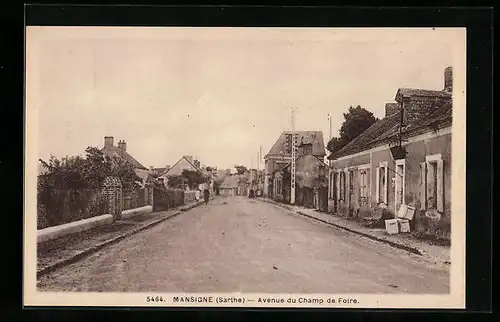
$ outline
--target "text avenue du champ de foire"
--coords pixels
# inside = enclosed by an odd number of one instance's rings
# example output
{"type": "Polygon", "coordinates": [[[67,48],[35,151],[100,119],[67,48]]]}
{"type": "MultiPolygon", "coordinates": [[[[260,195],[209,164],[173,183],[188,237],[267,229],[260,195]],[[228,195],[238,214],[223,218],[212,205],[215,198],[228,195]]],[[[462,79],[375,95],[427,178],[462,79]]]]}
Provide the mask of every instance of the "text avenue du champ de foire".
{"type": "Polygon", "coordinates": [[[186,304],[198,304],[202,303],[215,304],[260,304],[258,305],[266,304],[311,305],[345,304],[360,304],[359,300],[354,298],[340,297],[336,297],[320,298],[303,296],[289,297],[265,297],[249,298],[237,296],[175,296],[171,299],[173,303],[186,304]]]}

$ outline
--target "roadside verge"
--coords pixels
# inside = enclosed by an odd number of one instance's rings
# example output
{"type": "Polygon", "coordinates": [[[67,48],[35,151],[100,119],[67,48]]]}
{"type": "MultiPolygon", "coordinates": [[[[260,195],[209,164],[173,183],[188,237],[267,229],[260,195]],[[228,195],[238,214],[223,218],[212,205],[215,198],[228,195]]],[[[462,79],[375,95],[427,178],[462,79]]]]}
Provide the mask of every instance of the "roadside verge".
{"type": "Polygon", "coordinates": [[[352,223],[343,218],[329,214],[321,213],[313,209],[309,209],[300,207],[283,204],[264,198],[259,199],[263,201],[285,209],[297,215],[318,221],[326,224],[367,238],[390,245],[391,246],[421,256],[428,255],[437,261],[449,264],[449,249],[439,246],[427,245],[423,242],[419,242],[408,238],[404,239],[400,236],[396,235],[386,235],[382,230],[378,230],[362,227],[356,223],[352,223]]]}
{"type": "Polygon", "coordinates": [[[66,266],[92,254],[105,247],[118,242],[126,238],[159,224],[184,212],[203,204],[203,202],[199,202],[179,207],[175,209],[153,213],[146,213],[139,215],[118,220],[111,224],[95,227],[91,229],[75,233],[44,241],[37,244],[37,279],[61,267],[66,266]]]}

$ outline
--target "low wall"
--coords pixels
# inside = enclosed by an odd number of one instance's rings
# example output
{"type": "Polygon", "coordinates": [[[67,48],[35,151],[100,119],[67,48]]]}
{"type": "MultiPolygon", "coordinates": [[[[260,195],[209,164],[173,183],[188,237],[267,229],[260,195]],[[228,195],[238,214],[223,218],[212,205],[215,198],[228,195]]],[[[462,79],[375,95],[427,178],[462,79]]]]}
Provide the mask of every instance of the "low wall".
{"type": "Polygon", "coordinates": [[[135,216],[147,213],[151,213],[153,211],[153,207],[151,205],[147,205],[147,206],[140,207],[132,209],[122,211],[121,216],[122,219],[130,218],[135,216]]]}
{"type": "MultiPolygon", "coordinates": [[[[189,204],[195,202],[196,191],[194,190],[184,191],[184,204],[189,204]]],[[[201,191],[200,194],[200,199],[204,198],[203,197],[203,191],[201,191]]]]}
{"type": "Polygon", "coordinates": [[[108,214],[81,220],[76,221],[56,226],[45,228],[37,231],[37,243],[43,242],[49,240],[71,234],[80,232],[97,227],[113,223],[113,215],[108,214]]]}

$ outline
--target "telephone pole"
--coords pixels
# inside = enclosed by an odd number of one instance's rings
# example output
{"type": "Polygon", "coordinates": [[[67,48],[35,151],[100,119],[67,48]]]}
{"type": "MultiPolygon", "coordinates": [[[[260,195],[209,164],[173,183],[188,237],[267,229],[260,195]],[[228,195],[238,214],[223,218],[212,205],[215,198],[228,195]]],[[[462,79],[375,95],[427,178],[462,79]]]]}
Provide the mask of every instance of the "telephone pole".
{"type": "Polygon", "coordinates": [[[291,185],[290,200],[290,204],[295,204],[295,186],[296,164],[296,146],[297,140],[295,130],[295,110],[293,107],[291,112],[292,134],[292,153],[291,174],[291,185]]]}
{"type": "Polygon", "coordinates": [[[253,165],[253,157],[251,157],[250,168],[250,189],[254,188],[253,187],[253,173],[252,169],[253,165]]]}

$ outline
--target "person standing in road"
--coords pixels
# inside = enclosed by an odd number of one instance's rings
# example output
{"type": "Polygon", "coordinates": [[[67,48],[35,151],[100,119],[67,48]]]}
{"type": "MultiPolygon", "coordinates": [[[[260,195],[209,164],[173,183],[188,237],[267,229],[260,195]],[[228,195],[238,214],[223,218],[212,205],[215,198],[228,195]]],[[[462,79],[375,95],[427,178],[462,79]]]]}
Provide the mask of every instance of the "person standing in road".
{"type": "Polygon", "coordinates": [[[200,189],[197,189],[195,195],[196,202],[197,202],[199,201],[201,196],[200,197],[201,193],[200,189]]]}
{"type": "Polygon", "coordinates": [[[209,200],[209,196],[210,194],[208,189],[205,189],[204,192],[204,200],[206,205],[208,205],[209,200]]]}

